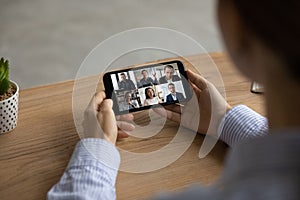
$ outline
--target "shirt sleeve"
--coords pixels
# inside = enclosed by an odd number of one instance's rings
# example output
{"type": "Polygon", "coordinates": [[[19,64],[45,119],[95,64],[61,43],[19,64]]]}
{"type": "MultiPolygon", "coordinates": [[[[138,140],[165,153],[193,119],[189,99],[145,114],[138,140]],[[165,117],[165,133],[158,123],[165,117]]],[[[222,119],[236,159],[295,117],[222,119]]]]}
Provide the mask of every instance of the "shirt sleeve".
{"type": "Polygon", "coordinates": [[[219,132],[221,132],[220,136],[220,140],[226,143],[230,146],[233,146],[243,140],[247,139],[266,135],[268,132],[268,123],[267,119],[246,106],[244,105],[239,105],[234,107],[226,113],[224,117],[223,117],[219,126],[219,132]]]}
{"type": "MultiPolygon", "coordinates": [[[[268,126],[267,119],[246,106],[242,105],[238,105],[229,110],[222,119],[219,128],[220,133],[221,131],[220,139],[229,145],[233,146],[243,140],[266,135],[268,131],[268,126]]],[[[203,185],[197,186],[189,187],[181,192],[175,194],[173,193],[162,193],[155,196],[154,200],[166,200],[173,199],[171,200],[188,199],[222,199],[219,193],[220,190],[212,185],[209,187],[205,187],[203,185]]]]}
{"type": "Polygon", "coordinates": [[[115,184],[117,174],[120,163],[120,156],[115,146],[103,139],[90,138],[79,141],[74,151],[71,159],[63,175],[57,184],[53,186],[47,195],[47,199],[77,199],[81,200],[94,199],[100,199],[107,200],[116,199],[115,184]]]}

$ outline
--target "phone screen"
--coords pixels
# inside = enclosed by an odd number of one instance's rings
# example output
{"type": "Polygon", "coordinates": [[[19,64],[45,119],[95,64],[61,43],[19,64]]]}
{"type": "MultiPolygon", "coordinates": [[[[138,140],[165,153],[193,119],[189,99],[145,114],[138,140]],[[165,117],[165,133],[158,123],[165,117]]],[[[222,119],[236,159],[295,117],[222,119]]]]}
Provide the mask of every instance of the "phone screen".
{"type": "Polygon", "coordinates": [[[168,62],[148,65],[116,71],[109,72],[104,75],[104,84],[107,97],[113,99],[114,103],[114,111],[117,113],[121,113],[132,112],[146,109],[159,104],[164,105],[184,102],[191,98],[191,94],[184,67],[182,62],[176,60],[168,62]]]}

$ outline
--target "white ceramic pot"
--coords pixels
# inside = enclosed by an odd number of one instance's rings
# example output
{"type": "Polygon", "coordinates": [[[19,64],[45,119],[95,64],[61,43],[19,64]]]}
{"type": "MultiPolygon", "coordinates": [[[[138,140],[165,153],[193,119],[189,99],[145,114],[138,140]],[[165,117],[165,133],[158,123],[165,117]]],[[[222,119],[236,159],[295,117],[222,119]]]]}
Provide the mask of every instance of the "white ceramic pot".
{"type": "Polygon", "coordinates": [[[10,82],[11,84],[15,86],[16,90],[15,94],[9,98],[2,101],[0,101],[0,134],[6,133],[13,130],[17,125],[18,115],[18,103],[19,91],[19,87],[15,82],[11,81],[10,82]]]}

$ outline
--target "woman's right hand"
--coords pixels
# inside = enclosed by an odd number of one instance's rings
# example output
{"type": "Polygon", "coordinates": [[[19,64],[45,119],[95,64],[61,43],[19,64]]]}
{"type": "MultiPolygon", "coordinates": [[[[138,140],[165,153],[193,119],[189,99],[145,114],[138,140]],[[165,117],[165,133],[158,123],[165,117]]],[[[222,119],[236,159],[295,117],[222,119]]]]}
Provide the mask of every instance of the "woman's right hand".
{"type": "Polygon", "coordinates": [[[194,121],[195,116],[199,114],[194,112],[200,112],[200,118],[197,130],[193,130],[206,135],[209,126],[212,128],[210,132],[216,133],[219,124],[224,115],[231,107],[219,92],[214,85],[201,76],[187,69],[187,75],[189,79],[191,85],[198,100],[198,103],[199,109],[195,109],[194,101],[189,101],[182,109],[180,106],[173,104],[175,105],[165,106],[166,109],[162,108],[156,108],[155,111],[161,115],[166,117],[171,120],[181,124],[189,129],[191,121],[194,121]],[[214,106],[214,109],[211,107],[214,106]],[[214,113],[211,112],[214,111],[214,113]]]}

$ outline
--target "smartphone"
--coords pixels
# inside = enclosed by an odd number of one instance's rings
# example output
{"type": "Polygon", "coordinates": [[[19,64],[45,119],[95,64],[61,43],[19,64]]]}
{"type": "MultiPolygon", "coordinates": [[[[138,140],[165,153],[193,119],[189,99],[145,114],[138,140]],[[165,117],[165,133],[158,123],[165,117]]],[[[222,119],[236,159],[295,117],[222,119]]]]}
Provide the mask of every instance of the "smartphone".
{"type": "Polygon", "coordinates": [[[182,62],[178,60],[171,61],[158,63],[123,69],[121,70],[106,72],[103,77],[103,81],[107,98],[111,98],[113,101],[113,109],[116,114],[121,114],[148,109],[152,106],[161,105],[166,105],[178,103],[182,104],[190,99],[192,95],[192,90],[188,82],[188,78],[184,66],[182,62]]]}

